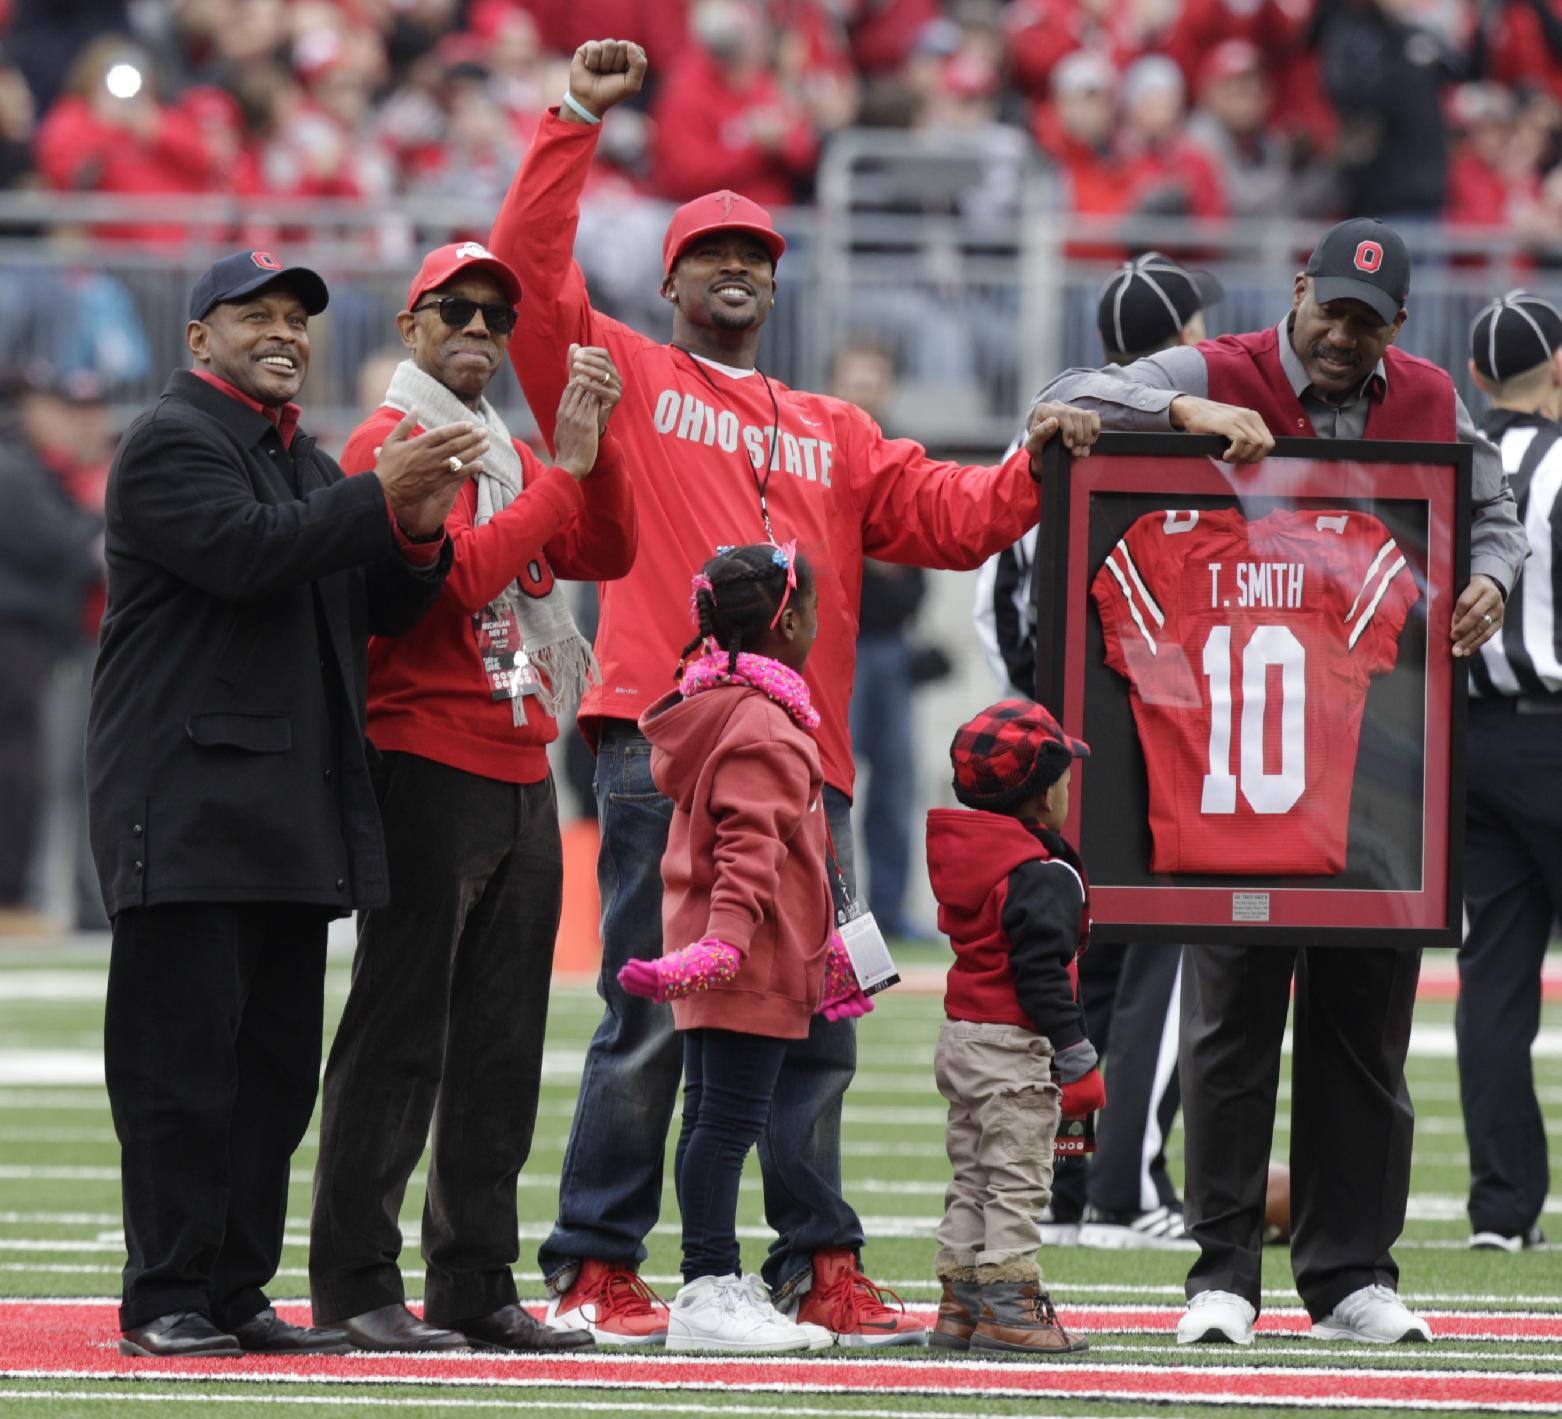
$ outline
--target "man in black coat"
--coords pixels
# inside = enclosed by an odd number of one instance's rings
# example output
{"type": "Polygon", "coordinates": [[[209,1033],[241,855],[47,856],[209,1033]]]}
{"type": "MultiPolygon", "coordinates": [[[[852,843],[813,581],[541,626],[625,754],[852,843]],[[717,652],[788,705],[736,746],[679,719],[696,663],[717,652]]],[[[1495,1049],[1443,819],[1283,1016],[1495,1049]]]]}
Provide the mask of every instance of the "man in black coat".
{"type": "Polygon", "coordinates": [[[263,1290],[280,1261],[291,1158],[312,1113],[319,1072],[327,921],[387,899],[385,852],[364,744],[367,635],[405,632],[433,600],[451,562],[442,524],[459,486],[479,465],[487,437],[470,423],[409,437],[416,411],[386,439],[372,473],[350,478],[298,428],[297,395],[309,366],[309,318],[325,308],[328,292],[314,271],[284,267],[268,252],[241,252],[216,263],[194,286],[186,335],[195,370],[174,372],[157,404],[130,424],[110,474],[107,502],[108,603],[88,725],[87,772],[92,847],[113,932],[105,1027],[106,1080],[121,1153],[127,1260],[120,1313],[122,1354],[235,1355],[250,1351],[338,1351],[349,1347],[342,1332],[300,1329],[278,1319],[263,1290]]]}

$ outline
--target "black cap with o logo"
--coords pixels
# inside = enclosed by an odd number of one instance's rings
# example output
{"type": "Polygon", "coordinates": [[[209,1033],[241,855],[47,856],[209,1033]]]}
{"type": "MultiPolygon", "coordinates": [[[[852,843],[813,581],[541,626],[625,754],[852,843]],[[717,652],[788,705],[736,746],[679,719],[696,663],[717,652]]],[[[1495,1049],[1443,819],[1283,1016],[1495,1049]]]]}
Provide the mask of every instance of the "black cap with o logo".
{"type": "Polygon", "coordinates": [[[1303,271],[1314,280],[1314,297],[1320,305],[1339,300],[1355,300],[1365,303],[1389,324],[1406,304],[1410,283],[1410,259],[1402,237],[1385,223],[1373,218],[1353,218],[1337,224],[1322,236],[1303,271]]]}

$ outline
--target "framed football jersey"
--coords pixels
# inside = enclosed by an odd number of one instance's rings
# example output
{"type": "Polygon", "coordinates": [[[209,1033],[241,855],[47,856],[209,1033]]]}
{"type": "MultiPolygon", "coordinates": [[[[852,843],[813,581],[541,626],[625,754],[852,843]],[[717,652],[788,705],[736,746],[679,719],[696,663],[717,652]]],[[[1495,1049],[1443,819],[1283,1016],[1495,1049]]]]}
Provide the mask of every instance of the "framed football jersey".
{"type": "Polygon", "coordinates": [[[1223,440],[1182,435],[1104,434],[1089,458],[1075,461],[1055,442],[1047,451],[1035,569],[1038,695],[1094,752],[1076,766],[1067,830],[1091,873],[1093,934],[1106,941],[1458,945],[1461,923],[1462,744],[1466,676],[1456,672],[1448,631],[1457,594],[1467,580],[1470,450],[1460,445],[1285,439],[1258,465],[1222,463],[1223,440]]]}

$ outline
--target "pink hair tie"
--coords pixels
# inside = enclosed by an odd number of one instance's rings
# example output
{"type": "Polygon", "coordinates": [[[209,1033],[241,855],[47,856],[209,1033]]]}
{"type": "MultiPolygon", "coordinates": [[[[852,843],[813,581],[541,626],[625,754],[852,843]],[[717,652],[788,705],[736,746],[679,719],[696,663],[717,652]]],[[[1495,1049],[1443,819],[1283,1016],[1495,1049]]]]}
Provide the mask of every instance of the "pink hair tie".
{"type": "Polygon", "coordinates": [[[771,559],[778,565],[785,568],[787,576],[783,595],[770,624],[770,628],[774,629],[787,605],[791,592],[797,588],[796,568],[796,538],[774,548],[771,559]]]}
{"type": "Polygon", "coordinates": [[[691,580],[691,613],[698,617],[698,593],[703,590],[710,593],[713,603],[716,599],[714,586],[709,575],[702,571],[694,575],[691,580]]]}

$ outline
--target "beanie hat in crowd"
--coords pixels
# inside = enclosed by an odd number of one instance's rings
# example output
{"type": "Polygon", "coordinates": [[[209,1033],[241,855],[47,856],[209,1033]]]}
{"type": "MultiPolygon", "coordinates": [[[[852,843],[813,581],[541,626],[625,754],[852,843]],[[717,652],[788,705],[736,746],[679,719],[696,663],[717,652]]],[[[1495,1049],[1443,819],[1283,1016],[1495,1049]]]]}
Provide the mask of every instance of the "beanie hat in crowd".
{"type": "Polygon", "coordinates": [[[957,731],[950,748],[955,797],[967,807],[997,811],[1010,808],[1045,791],[1066,769],[1071,759],[1089,756],[1089,745],[1067,735],[1047,709],[1038,703],[1016,698],[999,701],[980,712],[957,731]]]}

